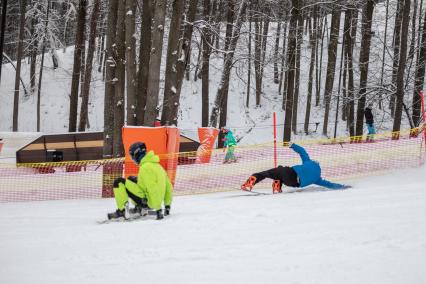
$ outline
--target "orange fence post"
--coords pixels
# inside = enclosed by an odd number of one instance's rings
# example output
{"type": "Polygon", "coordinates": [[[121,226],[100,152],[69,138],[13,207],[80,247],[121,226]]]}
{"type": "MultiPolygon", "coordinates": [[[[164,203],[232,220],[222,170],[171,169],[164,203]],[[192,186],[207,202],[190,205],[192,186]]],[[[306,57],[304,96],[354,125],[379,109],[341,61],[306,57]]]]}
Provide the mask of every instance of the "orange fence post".
{"type": "Polygon", "coordinates": [[[196,162],[199,163],[209,163],[211,158],[211,153],[213,149],[214,145],[214,144],[219,133],[219,130],[215,128],[207,127],[200,127],[202,128],[198,128],[198,133],[199,137],[200,145],[197,150],[197,158],[196,162]]]}
{"type": "Polygon", "coordinates": [[[148,151],[153,150],[160,158],[160,163],[167,172],[172,183],[174,183],[176,174],[179,143],[179,137],[180,139],[179,130],[175,127],[148,127],[126,126],[122,128],[123,142],[125,153],[125,163],[124,168],[126,177],[133,175],[137,176],[139,168],[132,160],[127,150],[134,143],[140,141],[145,143],[148,151]]]}

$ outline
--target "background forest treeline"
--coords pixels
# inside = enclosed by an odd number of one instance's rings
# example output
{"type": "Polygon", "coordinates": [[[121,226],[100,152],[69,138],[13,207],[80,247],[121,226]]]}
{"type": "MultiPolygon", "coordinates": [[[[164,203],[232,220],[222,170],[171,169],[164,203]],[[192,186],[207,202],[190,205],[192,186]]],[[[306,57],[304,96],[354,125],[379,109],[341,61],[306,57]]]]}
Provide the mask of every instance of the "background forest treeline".
{"type": "MultiPolygon", "coordinates": [[[[241,96],[229,92],[230,80],[239,80],[245,85],[243,94],[246,107],[253,103],[260,109],[264,99],[265,81],[273,81],[275,92],[284,111],[283,140],[290,141],[293,134],[303,132],[309,135],[313,115],[320,116],[322,135],[329,136],[330,125],[334,124],[334,137],[338,121],[344,121],[348,135],[362,135],[364,124],[364,109],[369,103],[390,119],[392,131],[399,131],[403,122],[412,127],[418,126],[421,118],[419,92],[423,89],[426,51],[426,8],[421,0],[310,1],[306,0],[279,1],[241,0],[89,0],[2,0],[2,19],[5,23],[0,49],[3,53],[3,64],[13,64],[16,71],[13,106],[12,130],[17,132],[21,97],[36,96],[37,131],[40,131],[40,96],[44,90],[42,85],[43,67],[51,59],[53,68],[60,68],[57,55],[68,46],[74,46],[73,68],[70,77],[68,131],[85,131],[90,124],[88,117],[88,105],[91,94],[92,73],[99,72],[105,85],[104,100],[104,157],[122,156],[121,126],[126,125],[138,125],[153,126],[156,119],[161,119],[162,125],[177,125],[180,113],[182,85],[201,81],[201,105],[199,109],[199,126],[223,127],[227,125],[230,96],[241,96]],[[211,95],[211,71],[213,67],[220,70],[220,78],[211,95]],[[30,66],[29,78],[21,75],[21,66],[24,61],[30,66]]],[[[0,96],[11,96],[9,92],[0,96]]]]}

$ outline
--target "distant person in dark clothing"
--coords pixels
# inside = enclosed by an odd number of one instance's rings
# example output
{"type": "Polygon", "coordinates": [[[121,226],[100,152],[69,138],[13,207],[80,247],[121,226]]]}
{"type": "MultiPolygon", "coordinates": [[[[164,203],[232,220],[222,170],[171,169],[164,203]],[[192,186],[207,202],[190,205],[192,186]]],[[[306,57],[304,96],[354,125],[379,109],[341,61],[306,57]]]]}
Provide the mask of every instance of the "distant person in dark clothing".
{"type": "Polygon", "coordinates": [[[254,185],[266,178],[269,178],[274,180],[272,185],[273,193],[278,193],[282,192],[281,188],[283,184],[292,187],[305,187],[313,184],[332,189],[343,189],[350,188],[350,186],[331,182],[322,178],[321,175],[321,168],[318,162],[311,160],[304,148],[296,144],[290,142],[289,147],[299,155],[302,161],[302,164],[290,167],[286,166],[279,166],[265,171],[252,174],[248,179],[241,187],[242,190],[251,191],[254,185]]]}
{"type": "Polygon", "coordinates": [[[374,135],[376,132],[374,125],[374,120],[372,112],[372,108],[373,106],[371,102],[365,109],[364,113],[366,121],[368,131],[367,138],[367,142],[369,142],[373,141],[374,135]]]}

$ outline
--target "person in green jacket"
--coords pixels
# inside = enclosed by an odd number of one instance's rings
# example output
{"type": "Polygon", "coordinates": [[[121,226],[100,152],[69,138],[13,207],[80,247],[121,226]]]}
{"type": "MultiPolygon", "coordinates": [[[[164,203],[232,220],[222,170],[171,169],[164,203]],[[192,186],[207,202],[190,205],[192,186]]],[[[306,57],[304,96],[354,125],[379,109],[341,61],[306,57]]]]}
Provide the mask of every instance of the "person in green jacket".
{"type": "Polygon", "coordinates": [[[172,194],[173,188],[166,172],[160,164],[158,155],[155,155],[153,151],[147,152],[145,143],[141,142],[136,142],[130,146],[129,153],[133,161],[139,166],[138,177],[130,176],[126,179],[122,178],[118,178],[114,181],[113,190],[118,210],[108,214],[108,219],[125,218],[129,218],[130,214],[139,214],[143,216],[147,215],[148,208],[156,211],[157,219],[163,219],[162,206],[163,200],[165,207],[165,215],[169,215],[172,198],[172,194]],[[128,201],[129,197],[135,205],[134,208],[129,209],[128,201]]]}
{"type": "Polygon", "coordinates": [[[222,132],[225,136],[223,140],[224,142],[224,152],[226,148],[228,149],[226,153],[225,158],[223,163],[229,163],[236,162],[237,160],[234,154],[235,148],[237,144],[235,137],[233,135],[232,131],[227,128],[223,127],[222,130],[222,132]]]}

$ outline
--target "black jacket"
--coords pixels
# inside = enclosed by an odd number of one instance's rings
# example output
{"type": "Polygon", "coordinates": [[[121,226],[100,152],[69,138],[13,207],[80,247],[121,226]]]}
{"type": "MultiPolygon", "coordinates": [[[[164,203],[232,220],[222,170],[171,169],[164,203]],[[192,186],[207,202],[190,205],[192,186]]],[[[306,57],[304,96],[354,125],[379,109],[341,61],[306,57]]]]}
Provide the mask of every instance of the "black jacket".
{"type": "Polygon", "coordinates": [[[374,122],[373,116],[371,108],[367,107],[365,110],[364,115],[365,115],[366,123],[369,124],[373,124],[374,122]]]}

